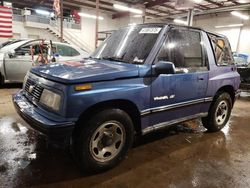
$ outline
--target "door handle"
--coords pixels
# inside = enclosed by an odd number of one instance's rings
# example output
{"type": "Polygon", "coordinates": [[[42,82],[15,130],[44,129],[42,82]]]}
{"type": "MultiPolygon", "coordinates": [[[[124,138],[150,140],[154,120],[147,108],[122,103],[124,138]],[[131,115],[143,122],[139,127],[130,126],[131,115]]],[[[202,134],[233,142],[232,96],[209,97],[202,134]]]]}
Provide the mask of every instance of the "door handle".
{"type": "Polygon", "coordinates": [[[236,71],[238,69],[236,67],[232,67],[231,70],[232,71],[236,71]]]}
{"type": "Polygon", "coordinates": [[[198,79],[197,77],[198,81],[203,81],[205,79],[202,77],[198,77],[198,79]]]}

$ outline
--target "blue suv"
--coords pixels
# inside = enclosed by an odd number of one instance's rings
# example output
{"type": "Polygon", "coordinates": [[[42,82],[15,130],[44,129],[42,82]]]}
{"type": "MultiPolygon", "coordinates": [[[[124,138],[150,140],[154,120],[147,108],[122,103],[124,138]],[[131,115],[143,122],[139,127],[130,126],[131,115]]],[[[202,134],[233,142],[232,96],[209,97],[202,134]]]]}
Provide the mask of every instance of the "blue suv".
{"type": "Polygon", "coordinates": [[[13,101],[17,111],[34,129],[53,138],[62,138],[70,141],[76,161],[82,169],[94,171],[107,170],[118,164],[124,157],[133,143],[135,135],[143,135],[188,120],[196,118],[202,118],[203,125],[211,132],[218,131],[228,122],[233,105],[238,93],[240,78],[235,66],[229,42],[226,37],[196,28],[162,24],[143,24],[123,28],[115,32],[99,46],[90,57],[79,62],[68,62],[61,64],[52,64],[31,69],[25,78],[22,90],[13,96],[13,101]]]}

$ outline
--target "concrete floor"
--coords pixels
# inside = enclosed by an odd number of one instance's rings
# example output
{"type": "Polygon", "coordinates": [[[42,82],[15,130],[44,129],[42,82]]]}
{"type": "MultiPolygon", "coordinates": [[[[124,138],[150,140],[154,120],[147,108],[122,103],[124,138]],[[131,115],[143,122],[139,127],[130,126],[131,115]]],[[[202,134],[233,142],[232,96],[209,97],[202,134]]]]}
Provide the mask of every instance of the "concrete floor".
{"type": "Polygon", "coordinates": [[[0,89],[0,187],[80,187],[84,188],[97,187],[117,187],[121,188],[134,187],[158,187],[156,188],[167,187],[173,188],[180,187],[239,187],[250,187],[250,95],[247,93],[242,93],[242,97],[236,102],[231,119],[227,126],[221,132],[213,133],[205,133],[204,128],[199,125],[199,120],[191,121],[173,128],[145,136],[139,139],[124,161],[117,167],[105,173],[89,176],[84,175],[78,170],[68,152],[47,141],[44,137],[35,133],[31,130],[27,129],[26,125],[15,112],[12,104],[10,95],[16,92],[19,88],[10,88],[15,86],[7,85],[5,89],[0,89]]]}

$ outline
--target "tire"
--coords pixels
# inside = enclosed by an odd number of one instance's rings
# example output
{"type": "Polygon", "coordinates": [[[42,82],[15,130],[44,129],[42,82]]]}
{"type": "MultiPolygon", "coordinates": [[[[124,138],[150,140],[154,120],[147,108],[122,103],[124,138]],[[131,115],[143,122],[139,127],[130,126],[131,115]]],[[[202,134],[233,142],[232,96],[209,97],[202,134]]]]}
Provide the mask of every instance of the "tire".
{"type": "Polygon", "coordinates": [[[221,92],[216,95],[210,107],[209,112],[207,117],[203,118],[202,119],[203,126],[210,132],[216,132],[221,130],[227,123],[230,117],[232,108],[232,100],[229,94],[225,92],[221,92]]]}
{"type": "Polygon", "coordinates": [[[0,74],[0,88],[3,87],[5,81],[4,80],[4,76],[1,75],[1,72],[0,74]]]}
{"type": "Polygon", "coordinates": [[[122,161],[125,156],[133,143],[134,137],[134,130],[132,121],[128,114],[123,111],[119,109],[108,109],[102,111],[91,117],[89,121],[84,124],[84,122],[80,122],[81,126],[79,133],[75,133],[74,144],[74,156],[77,163],[80,167],[83,172],[99,172],[107,170],[112,168],[122,161]]]}

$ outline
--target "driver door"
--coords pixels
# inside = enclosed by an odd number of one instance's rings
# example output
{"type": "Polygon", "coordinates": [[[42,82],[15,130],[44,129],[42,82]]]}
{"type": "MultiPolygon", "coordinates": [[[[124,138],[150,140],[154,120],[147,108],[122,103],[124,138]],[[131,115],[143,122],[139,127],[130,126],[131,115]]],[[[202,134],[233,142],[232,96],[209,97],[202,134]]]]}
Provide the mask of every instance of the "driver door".
{"type": "MultiPolygon", "coordinates": [[[[30,69],[32,66],[33,60],[32,62],[32,57],[30,51],[30,46],[32,46],[39,45],[39,41],[35,41],[37,42],[31,42],[19,47],[15,50],[15,54],[12,57],[7,54],[5,56],[5,64],[7,80],[19,82],[22,82],[26,74],[30,69]]],[[[34,60],[36,59],[38,54],[35,53],[34,56],[34,60]]]]}
{"type": "Polygon", "coordinates": [[[175,74],[163,74],[157,75],[153,78],[151,90],[151,107],[152,113],[151,120],[151,124],[154,125],[164,122],[174,121],[193,116],[199,114],[201,105],[204,100],[207,87],[208,75],[208,70],[204,56],[204,49],[202,45],[201,34],[200,30],[196,30],[181,28],[172,28],[168,33],[168,35],[157,57],[155,62],[164,61],[172,62],[175,66],[176,72],[175,74]]]}

